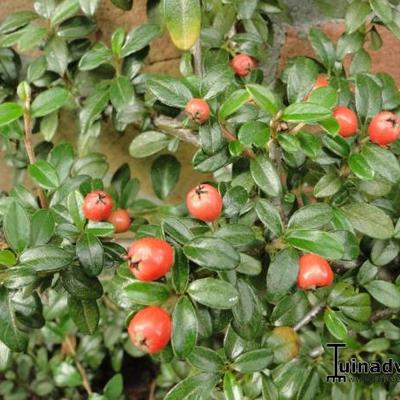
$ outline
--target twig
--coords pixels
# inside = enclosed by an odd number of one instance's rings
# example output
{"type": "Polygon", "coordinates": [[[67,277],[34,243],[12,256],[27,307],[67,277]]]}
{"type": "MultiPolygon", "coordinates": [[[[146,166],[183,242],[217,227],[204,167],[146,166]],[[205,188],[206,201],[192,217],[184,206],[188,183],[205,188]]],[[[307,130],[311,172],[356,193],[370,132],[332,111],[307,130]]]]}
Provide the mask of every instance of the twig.
{"type": "Polygon", "coordinates": [[[300,123],[298,124],[289,131],[289,133],[294,134],[298,133],[306,124],[304,123],[300,123]]]}
{"type": "Polygon", "coordinates": [[[148,400],[155,400],[155,394],[156,384],[156,380],[153,380],[151,383],[150,388],[148,400]]]}
{"type": "MultiPolygon", "coordinates": [[[[27,98],[25,102],[24,115],[23,117],[24,121],[24,132],[25,130],[24,140],[25,146],[30,164],[35,164],[36,160],[33,148],[32,122],[32,118],[30,112],[30,98],[27,98]]],[[[41,187],[37,187],[37,193],[39,198],[40,204],[42,208],[48,208],[48,203],[47,198],[44,191],[41,187]]]]}
{"type": "Polygon", "coordinates": [[[93,393],[92,390],[91,386],[87,377],[85,370],[82,365],[76,358],[76,352],[74,347],[70,340],[68,336],[65,338],[65,342],[74,358],[75,364],[81,376],[82,380],[82,385],[89,396],[93,393]]]}
{"type": "Polygon", "coordinates": [[[194,70],[197,75],[201,77],[203,76],[202,60],[201,47],[201,43],[200,38],[199,38],[194,45],[191,50],[193,56],[194,62],[194,70]]]}
{"type": "Polygon", "coordinates": [[[200,146],[200,142],[198,138],[192,130],[186,128],[182,128],[182,124],[179,120],[161,115],[153,118],[153,122],[156,127],[162,131],[181,140],[189,143],[193,145],[198,147],[200,146]]]}
{"type": "Polygon", "coordinates": [[[327,302],[323,301],[314,306],[293,328],[295,332],[299,330],[313,320],[324,308],[327,302]]]}
{"type": "MultiPolygon", "coordinates": [[[[220,125],[223,135],[228,142],[234,141],[238,140],[237,139],[226,127],[221,124],[220,125]]],[[[243,149],[242,155],[248,158],[254,159],[256,157],[254,153],[251,149],[245,149],[244,151],[243,149]]]]}

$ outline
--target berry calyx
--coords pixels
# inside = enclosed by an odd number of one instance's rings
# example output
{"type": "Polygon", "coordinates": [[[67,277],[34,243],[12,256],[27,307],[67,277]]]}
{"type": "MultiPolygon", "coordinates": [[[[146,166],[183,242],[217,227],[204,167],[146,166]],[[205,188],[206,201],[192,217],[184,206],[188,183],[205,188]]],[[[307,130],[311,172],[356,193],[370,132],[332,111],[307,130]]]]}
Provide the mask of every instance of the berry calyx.
{"type": "Polygon", "coordinates": [[[343,137],[348,137],[352,136],[357,133],[358,125],[357,115],[355,114],[353,110],[348,107],[344,106],[337,106],[333,111],[333,115],[337,121],[339,125],[339,134],[343,137]]]}
{"type": "Polygon", "coordinates": [[[237,75],[242,77],[246,76],[250,73],[252,69],[256,68],[257,64],[254,58],[246,54],[236,54],[230,62],[231,67],[237,75]]]}
{"type": "Polygon", "coordinates": [[[169,272],[174,262],[174,255],[173,248],[165,241],[157,238],[147,237],[135,241],[131,244],[128,250],[128,265],[133,275],[138,279],[144,281],[152,281],[160,278],[169,272]]]}
{"type": "Polygon", "coordinates": [[[170,314],[160,307],[150,306],[139,311],[131,320],[128,327],[129,338],[134,345],[142,351],[148,353],[155,353],[160,351],[170,342],[172,326],[170,314]]]}
{"type": "Polygon", "coordinates": [[[210,109],[208,104],[205,100],[197,98],[193,98],[188,102],[186,106],[185,111],[191,120],[192,120],[199,124],[203,124],[204,123],[209,119],[210,115],[210,109]]]}
{"type": "Polygon", "coordinates": [[[91,192],[85,197],[82,207],[83,212],[85,217],[90,220],[97,221],[101,221],[106,220],[110,215],[112,211],[113,206],[113,202],[111,196],[106,192],[99,190],[91,192]]]}
{"type": "Polygon", "coordinates": [[[108,218],[107,221],[113,224],[114,226],[115,233],[120,233],[127,232],[129,229],[131,222],[131,220],[128,212],[124,209],[119,208],[112,212],[108,218]]]}
{"type": "Polygon", "coordinates": [[[223,202],[222,197],[218,190],[212,186],[208,184],[200,184],[189,191],[186,197],[186,205],[190,214],[195,218],[206,222],[210,222],[214,221],[219,218],[220,214],[221,214],[223,202]]]}
{"type": "Polygon", "coordinates": [[[400,135],[400,117],[392,112],[388,111],[383,111],[374,116],[371,121],[369,125],[368,130],[369,137],[371,142],[382,146],[390,144],[399,139],[400,135]]]}
{"type": "Polygon", "coordinates": [[[305,254],[300,257],[299,262],[299,269],[297,281],[297,286],[301,289],[308,289],[318,287],[328,286],[332,284],[334,277],[334,275],[329,263],[328,263],[326,259],[314,254],[305,254]]]}

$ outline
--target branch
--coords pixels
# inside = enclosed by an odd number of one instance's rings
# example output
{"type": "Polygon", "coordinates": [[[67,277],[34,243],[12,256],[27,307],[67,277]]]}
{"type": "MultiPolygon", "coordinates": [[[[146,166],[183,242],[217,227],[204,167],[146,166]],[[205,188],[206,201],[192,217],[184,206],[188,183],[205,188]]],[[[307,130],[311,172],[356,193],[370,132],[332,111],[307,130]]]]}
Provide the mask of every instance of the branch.
{"type": "Polygon", "coordinates": [[[91,386],[87,377],[85,370],[82,365],[76,358],[76,352],[74,347],[69,337],[68,336],[65,338],[65,342],[69,349],[71,354],[73,355],[76,366],[81,376],[82,380],[82,385],[89,396],[93,393],[92,390],[91,386]]]}
{"type": "Polygon", "coordinates": [[[194,45],[191,50],[191,52],[193,56],[194,62],[194,68],[195,74],[196,74],[201,77],[203,76],[202,59],[201,43],[200,38],[199,38],[194,45]]]}
{"type": "Polygon", "coordinates": [[[315,318],[324,308],[327,302],[323,301],[316,305],[293,327],[294,331],[298,331],[299,330],[305,326],[315,318]]]}
{"type": "Polygon", "coordinates": [[[161,115],[153,118],[153,122],[156,127],[162,131],[181,140],[189,143],[197,147],[200,147],[200,142],[197,135],[196,136],[192,130],[186,128],[182,128],[182,124],[179,120],[161,115]]]}
{"type": "MultiPolygon", "coordinates": [[[[30,165],[35,164],[36,160],[33,148],[32,119],[30,109],[30,96],[26,95],[25,99],[23,121],[24,119],[24,142],[30,165]]],[[[48,208],[48,203],[46,195],[43,189],[39,186],[37,189],[37,193],[39,198],[40,204],[42,208],[48,208]]]]}

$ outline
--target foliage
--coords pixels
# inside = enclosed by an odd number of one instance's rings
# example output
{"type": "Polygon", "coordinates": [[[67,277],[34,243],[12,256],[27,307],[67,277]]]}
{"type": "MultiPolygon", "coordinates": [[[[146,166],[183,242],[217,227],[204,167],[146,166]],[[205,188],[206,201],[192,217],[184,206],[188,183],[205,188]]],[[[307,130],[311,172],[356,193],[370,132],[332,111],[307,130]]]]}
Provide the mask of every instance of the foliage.
{"type": "MultiPolygon", "coordinates": [[[[91,399],[118,399],[122,396],[123,352],[138,358],[144,356],[128,342],[125,328],[133,314],[146,305],[161,305],[172,314],[173,330],[170,345],[151,358],[160,365],[157,381],[157,398],[173,399],[396,398],[400,389],[396,382],[368,385],[362,382],[326,384],[326,376],[331,372],[332,354],[325,344],[336,340],[347,344],[342,357],[370,360],[398,358],[400,291],[397,269],[400,248],[399,141],[385,147],[370,143],[367,130],[371,118],[383,110],[400,111],[400,94],[392,77],[385,73],[371,73],[367,42],[376,49],[381,43],[379,24],[400,37],[400,9],[397,1],[377,0],[335,1],[314,1],[325,13],[345,18],[346,30],[335,44],[320,30],[311,27],[308,36],[316,56],[291,58],[277,80],[267,86],[263,71],[266,49],[273,44],[273,25],[278,18],[288,20],[282,1],[183,1],[148,2],[150,21],[127,32],[118,27],[106,43],[93,41],[98,0],[36,0],[33,11],[15,11],[0,24],[0,139],[8,162],[13,166],[15,185],[0,197],[0,220],[4,244],[0,251],[0,366],[5,378],[0,385],[0,394],[6,399],[26,398],[32,394],[49,398],[80,398],[84,388],[91,399]],[[87,221],[81,210],[85,195],[98,188],[110,192],[117,207],[128,209],[135,219],[130,228],[132,238],[151,236],[167,240],[174,247],[175,263],[170,273],[156,283],[135,280],[126,263],[125,250],[111,223],[87,221]],[[183,204],[170,205],[166,202],[180,178],[181,166],[174,154],[183,140],[199,147],[192,160],[193,170],[211,175],[223,198],[223,216],[210,224],[191,218],[183,204]],[[142,197],[139,183],[126,164],[109,176],[106,156],[89,150],[99,138],[104,120],[110,120],[119,135],[131,124],[139,131],[128,149],[132,157],[155,156],[149,173],[157,200],[142,197]],[[182,53],[179,78],[143,72],[150,44],[166,28],[182,53]],[[336,275],[333,285],[308,291],[296,288],[299,258],[302,253],[314,253],[328,259],[336,275]],[[355,136],[343,138],[332,112],[338,104],[352,108],[358,116],[359,128],[355,136]],[[78,154],[70,144],[56,144],[62,113],[79,117],[78,154]],[[201,126],[189,120],[182,112],[193,97],[208,101],[212,116],[201,126]],[[259,64],[246,77],[236,77],[228,62],[235,53],[249,53],[259,64]],[[116,376],[92,390],[89,382],[107,354],[116,376]],[[321,73],[329,79],[329,86],[312,89],[321,73]],[[26,64],[22,61],[32,48],[40,51],[26,64]],[[342,61],[350,55],[350,68],[345,68],[342,61]],[[22,185],[26,175],[31,185],[22,185]]],[[[132,8],[132,1],[111,1],[125,11],[132,8]]]]}

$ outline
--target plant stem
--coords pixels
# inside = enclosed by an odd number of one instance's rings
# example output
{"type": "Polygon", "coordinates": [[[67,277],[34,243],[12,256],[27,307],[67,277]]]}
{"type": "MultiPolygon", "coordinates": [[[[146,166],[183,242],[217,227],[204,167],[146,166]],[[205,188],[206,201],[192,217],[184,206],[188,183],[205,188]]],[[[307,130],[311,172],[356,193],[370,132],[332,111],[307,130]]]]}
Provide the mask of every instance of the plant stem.
{"type": "MultiPolygon", "coordinates": [[[[30,111],[30,100],[27,100],[25,105],[24,116],[23,115],[24,123],[24,129],[25,133],[24,138],[24,142],[30,165],[35,164],[36,160],[33,147],[32,122],[30,111]]],[[[37,192],[39,199],[40,204],[42,208],[48,208],[48,203],[47,198],[44,191],[41,187],[37,187],[37,192]]]]}
{"type": "Polygon", "coordinates": [[[196,74],[201,77],[203,76],[202,59],[202,55],[200,38],[199,38],[194,45],[191,50],[193,56],[194,62],[194,68],[195,74],[196,74]]]}
{"type": "Polygon", "coordinates": [[[295,332],[299,330],[313,320],[324,308],[327,302],[323,301],[314,306],[293,328],[295,332]]]}
{"type": "Polygon", "coordinates": [[[82,385],[89,396],[93,393],[92,390],[91,386],[87,377],[85,370],[82,365],[76,358],[76,352],[74,347],[69,337],[68,336],[65,338],[65,342],[74,358],[75,364],[81,376],[82,380],[82,385]]]}
{"type": "Polygon", "coordinates": [[[156,127],[162,131],[167,134],[175,137],[181,140],[189,143],[197,147],[201,146],[198,138],[193,131],[189,129],[183,128],[181,123],[179,120],[172,118],[160,115],[153,118],[153,122],[156,127]]]}

